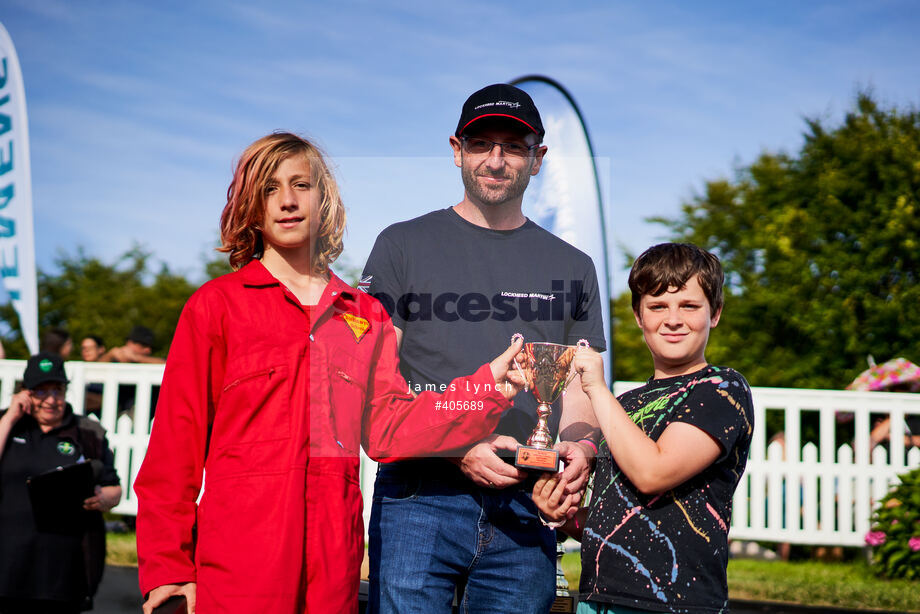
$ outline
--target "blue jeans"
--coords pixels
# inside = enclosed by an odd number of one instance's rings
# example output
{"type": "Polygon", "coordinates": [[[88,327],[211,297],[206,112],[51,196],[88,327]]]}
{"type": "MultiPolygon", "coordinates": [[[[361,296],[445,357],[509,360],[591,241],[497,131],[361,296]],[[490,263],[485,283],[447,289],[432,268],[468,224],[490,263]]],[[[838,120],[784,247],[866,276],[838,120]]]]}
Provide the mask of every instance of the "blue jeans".
{"type": "Polygon", "coordinates": [[[529,492],[519,488],[502,490],[480,489],[461,475],[454,465],[441,467],[442,460],[428,460],[440,468],[438,474],[403,469],[399,465],[381,465],[376,481],[369,530],[369,555],[370,561],[368,614],[450,613],[456,586],[465,584],[459,612],[495,612],[533,614],[548,612],[555,597],[555,533],[539,522],[529,492]]]}

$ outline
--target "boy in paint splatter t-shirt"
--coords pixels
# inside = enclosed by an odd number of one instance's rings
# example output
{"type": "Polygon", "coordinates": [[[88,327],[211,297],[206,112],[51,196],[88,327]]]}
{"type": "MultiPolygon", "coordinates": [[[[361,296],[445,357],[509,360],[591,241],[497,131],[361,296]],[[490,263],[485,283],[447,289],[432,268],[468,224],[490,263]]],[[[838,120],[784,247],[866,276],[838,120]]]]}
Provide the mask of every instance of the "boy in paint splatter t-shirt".
{"type": "Polygon", "coordinates": [[[591,350],[578,350],[574,362],[597,416],[604,436],[597,458],[592,501],[588,509],[568,507],[559,475],[544,474],[534,488],[534,499],[546,519],[583,542],[579,613],[629,613],[639,611],[707,613],[728,611],[726,571],[732,496],[746,464],[753,426],[752,399],[747,381],[735,370],[709,365],[703,357],[710,329],[716,326],[721,315],[723,274],[719,259],[694,245],[668,243],[649,248],[635,261],[629,278],[634,314],[654,360],[654,376],[643,386],[614,399],[605,382],[602,357],[591,350]]]}

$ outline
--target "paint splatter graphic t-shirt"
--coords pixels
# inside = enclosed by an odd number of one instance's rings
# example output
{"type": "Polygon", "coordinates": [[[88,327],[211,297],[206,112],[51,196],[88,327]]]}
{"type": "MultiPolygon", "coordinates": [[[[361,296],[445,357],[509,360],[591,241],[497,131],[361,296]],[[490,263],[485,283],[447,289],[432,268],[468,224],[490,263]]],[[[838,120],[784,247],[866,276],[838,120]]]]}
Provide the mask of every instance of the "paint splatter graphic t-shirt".
{"type": "Polygon", "coordinates": [[[723,453],[701,473],[669,491],[658,495],[642,495],[617,467],[605,440],[599,449],[592,501],[583,535],[580,593],[587,600],[655,611],[700,613],[727,611],[728,526],[730,522],[732,496],[747,461],[753,424],[751,391],[743,376],[731,369],[709,366],[690,375],[654,380],[618,398],[634,422],[655,441],[670,423],[678,421],[693,425],[711,435],[720,445],[723,453]]]}

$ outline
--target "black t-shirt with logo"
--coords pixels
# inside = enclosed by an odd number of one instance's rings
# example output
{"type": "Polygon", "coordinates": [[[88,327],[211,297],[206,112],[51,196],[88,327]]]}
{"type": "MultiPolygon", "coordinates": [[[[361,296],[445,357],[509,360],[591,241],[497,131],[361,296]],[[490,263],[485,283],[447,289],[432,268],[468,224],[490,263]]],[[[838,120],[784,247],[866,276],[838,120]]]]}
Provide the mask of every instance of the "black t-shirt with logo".
{"type": "MultiPolygon", "coordinates": [[[[403,335],[400,351],[400,369],[413,391],[441,390],[455,378],[469,374],[507,349],[513,333],[522,333],[526,341],[542,341],[572,345],[585,338],[599,352],[606,348],[594,265],[587,255],[529,220],[517,229],[502,231],[483,228],[465,221],[451,207],[390,226],[380,234],[367,261],[360,285],[383,303],[403,335]]],[[[528,392],[516,396],[513,409],[506,413],[496,432],[512,436],[524,443],[536,423],[536,402],[528,392]]],[[[556,430],[560,413],[558,400],[551,417],[551,429],[556,430]]]]}
{"type": "MultiPolygon", "coordinates": [[[[87,593],[87,576],[83,547],[84,535],[43,532],[37,529],[25,480],[45,472],[86,460],[98,459],[95,480],[98,485],[111,486],[120,484],[114,465],[114,458],[100,426],[73,414],[68,405],[62,424],[45,434],[31,416],[25,415],[19,419],[10,432],[0,464],[0,599],[44,599],[65,602],[79,602],[87,593]]],[[[97,512],[86,512],[87,530],[93,529],[95,520],[101,525],[101,515],[97,512]]]]}
{"type": "Polygon", "coordinates": [[[703,430],[719,443],[722,452],[714,463],[686,482],[661,495],[643,495],[617,467],[605,440],[599,448],[593,493],[582,541],[580,593],[585,600],[655,611],[701,613],[720,612],[727,609],[728,528],[731,521],[732,496],[746,465],[753,426],[753,409],[750,389],[744,378],[732,369],[711,366],[684,376],[654,380],[619,397],[620,402],[633,421],[652,439],[656,441],[671,422],[684,422],[703,430]]]}

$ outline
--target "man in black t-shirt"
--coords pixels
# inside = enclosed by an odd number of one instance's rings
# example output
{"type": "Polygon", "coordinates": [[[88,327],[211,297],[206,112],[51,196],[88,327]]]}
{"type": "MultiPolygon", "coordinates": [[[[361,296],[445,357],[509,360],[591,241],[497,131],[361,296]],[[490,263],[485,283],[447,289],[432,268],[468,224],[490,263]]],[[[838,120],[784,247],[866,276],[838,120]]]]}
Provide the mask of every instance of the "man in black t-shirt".
{"type": "MultiPolygon", "coordinates": [[[[600,352],[605,345],[595,269],[588,256],[529,221],[521,212],[522,197],[531,177],[539,172],[546,150],[540,116],[528,94],[514,87],[498,83],[474,93],[465,103],[456,132],[450,138],[455,164],[460,168],[465,190],[463,200],[455,205],[385,229],[378,238],[367,263],[361,286],[383,302],[393,318],[400,344],[400,366],[412,392],[444,390],[451,380],[505,349],[513,333],[522,333],[527,341],[545,341],[573,345],[583,338],[600,352]]],[[[547,612],[554,597],[555,532],[542,525],[529,495],[528,475],[501,459],[527,440],[536,423],[536,403],[531,394],[519,395],[492,436],[468,450],[458,450],[458,459],[426,458],[381,465],[376,482],[370,526],[370,612],[448,612],[456,587],[463,587],[464,606],[476,611],[547,612]]],[[[572,500],[579,499],[596,449],[596,421],[577,380],[552,413],[550,429],[564,440],[558,443],[572,500]]]]}

